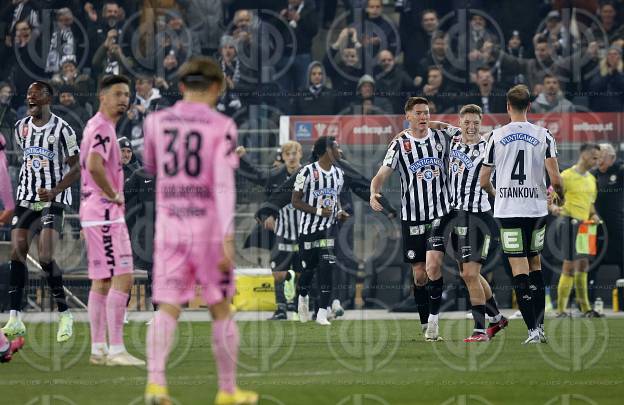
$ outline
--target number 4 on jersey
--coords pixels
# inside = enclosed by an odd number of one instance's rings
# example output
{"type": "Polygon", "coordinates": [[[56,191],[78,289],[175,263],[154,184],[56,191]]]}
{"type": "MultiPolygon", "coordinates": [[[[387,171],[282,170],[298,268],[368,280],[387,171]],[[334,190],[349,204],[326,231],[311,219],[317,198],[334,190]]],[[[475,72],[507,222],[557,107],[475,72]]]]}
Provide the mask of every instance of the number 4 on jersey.
{"type": "Polygon", "coordinates": [[[511,176],[511,180],[518,180],[519,185],[523,185],[526,179],[524,159],[524,150],[519,150],[514,164],[511,176]]]}

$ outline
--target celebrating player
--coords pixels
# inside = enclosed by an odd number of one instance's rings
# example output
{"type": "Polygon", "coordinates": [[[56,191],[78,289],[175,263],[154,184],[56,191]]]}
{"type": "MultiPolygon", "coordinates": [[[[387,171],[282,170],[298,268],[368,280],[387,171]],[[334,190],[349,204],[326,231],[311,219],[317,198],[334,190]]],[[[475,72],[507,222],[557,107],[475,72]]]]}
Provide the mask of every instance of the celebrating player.
{"type": "Polygon", "coordinates": [[[558,283],[557,300],[557,317],[566,317],[568,300],[574,286],[578,306],[585,317],[598,317],[602,316],[591,308],[588,296],[587,273],[589,266],[588,255],[576,252],[576,240],[579,228],[581,222],[590,220],[596,223],[600,221],[595,209],[594,204],[597,194],[597,188],[596,179],[589,171],[598,164],[600,157],[600,147],[596,144],[583,144],[580,149],[580,155],[576,165],[563,171],[561,177],[563,182],[564,198],[565,203],[561,207],[557,205],[551,205],[551,213],[561,216],[558,222],[562,233],[560,238],[563,256],[562,272],[558,283]]]}
{"type": "Polygon", "coordinates": [[[478,105],[468,104],[461,108],[459,116],[461,139],[452,143],[449,165],[449,177],[452,205],[455,211],[452,237],[456,251],[461,276],[468,289],[474,322],[474,330],[472,335],[463,341],[468,342],[484,342],[507,326],[508,322],[500,312],[490,286],[486,279],[480,274],[482,262],[487,258],[491,239],[497,234],[498,230],[491,213],[491,207],[487,194],[480,186],[479,175],[485,154],[486,141],[480,134],[482,111],[478,105]],[[485,312],[492,318],[491,324],[485,329],[485,312]]]}
{"type": "Polygon", "coordinates": [[[26,259],[29,249],[29,241],[35,233],[39,232],[38,251],[39,263],[45,274],[60,315],[57,337],[57,342],[64,342],[70,339],[73,333],[73,318],[67,306],[61,270],[54,259],[54,251],[63,228],[65,208],[73,203],[70,185],[80,177],[79,158],[79,148],[74,130],[64,120],[49,111],[53,93],[52,87],[45,82],[37,81],[29,86],[27,94],[28,116],[17,122],[15,126],[15,142],[25,155],[20,171],[15,210],[12,221],[10,274],[9,278],[10,314],[9,320],[2,330],[9,337],[25,335],[26,330],[21,318],[21,308],[27,272],[26,259]]]}
{"type": "Polygon", "coordinates": [[[514,289],[520,310],[528,329],[528,337],[524,343],[529,344],[545,342],[544,326],[545,292],[541,268],[540,253],[543,247],[545,231],[545,218],[547,214],[547,192],[544,169],[548,172],[552,187],[559,195],[563,195],[557,159],[556,143],[549,130],[527,122],[527,114],[530,104],[530,93],[525,85],[516,85],[507,92],[507,110],[511,119],[510,123],[493,131],[489,138],[480,176],[481,187],[490,195],[495,196],[494,215],[500,222],[500,232],[502,248],[512,268],[514,289]],[[491,178],[494,168],[496,172],[496,191],[492,184],[491,178]]]}
{"type": "Polygon", "coordinates": [[[214,110],[225,80],[219,66],[209,58],[195,56],[179,69],[180,88],[184,98],[172,107],[153,113],[147,117],[144,127],[145,138],[144,167],[147,172],[156,175],[156,190],[157,212],[154,263],[153,301],[160,305],[147,334],[148,382],[144,397],[148,404],[170,404],[165,374],[166,361],[174,342],[174,334],[182,305],[195,298],[195,284],[201,285],[203,297],[212,316],[212,349],[217,364],[219,388],[214,404],[255,404],[259,396],[253,392],[240,390],[236,385],[236,370],[239,341],[238,329],[230,313],[230,302],[235,290],[233,269],[234,261],[234,215],[236,194],[234,173],[239,161],[236,152],[237,129],[234,121],[214,110]]]}
{"type": "Polygon", "coordinates": [[[344,172],[334,164],[340,159],[339,147],[334,137],[323,136],[318,138],[314,144],[312,155],[313,163],[308,164],[297,174],[292,195],[292,206],[301,212],[299,220],[299,248],[302,270],[298,286],[299,299],[298,304],[298,311],[301,322],[306,322],[310,320],[309,309],[309,292],[314,274],[317,274],[320,290],[320,298],[316,318],[316,322],[321,325],[330,325],[328,315],[331,311],[330,303],[332,282],[332,275],[336,259],[334,252],[335,240],[333,227],[337,220],[345,220],[349,216],[341,209],[339,197],[344,184],[344,172]]]}
{"type": "Polygon", "coordinates": [[[405,108],[406,117],[410,127],[397,135],[390,145],[381,167],[371,182],[370,190],[371,194],[370,205],[375,211],[380,211],[382,207],[379,201],[381,197],[380,190],[394,170],[399,170],[401,178],[402,206],[401,214],[404,256],[404,261],[411,264],[415,286],[414,293],[422,328],[428,341],[439,340],[439,325],[438,318],[443,288],[441,268],[445,247],[445,230],[448,224],[451,207],[447,183],[447,168],[451,137],[445,131],[429,128],[429,108],[427,99],[420,97],[410,97],[406,103],[405,108]]]}
{"type": "Polygon", "coordinates": [[[80,218],[86,241],[89,277],[92,281],[88,302],[88,310],[91,332],[92,348],[90,362],[97,365],[122,366],[144,365],[145,362],[132,356],[126,351],[123,340],[123,322],[128,295],[133,283],[133,265],[132,254],[128,232],[124,217],[125,212],[123,194],[124,181],[120,150],[115,131],[115,124],[128,109],[130,80],[123,76],[113,75],[102,78],[99,87],[100,110],[86,125],[81,146],[82,199],[80,209],[80,218]],[[107,346],[106,338],[107,326],[110,346],[107,346]]]}

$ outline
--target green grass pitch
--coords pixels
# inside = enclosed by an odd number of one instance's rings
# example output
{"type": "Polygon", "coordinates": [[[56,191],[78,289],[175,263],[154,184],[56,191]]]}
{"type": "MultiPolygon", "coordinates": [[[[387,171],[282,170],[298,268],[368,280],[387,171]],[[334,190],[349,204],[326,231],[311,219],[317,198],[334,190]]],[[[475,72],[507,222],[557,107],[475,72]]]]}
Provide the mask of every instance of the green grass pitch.
{"type": "MultiPolygon", "coordinates": [[[[467,320],[441,320],[441,334],[447,340],[434,343],[423,342],[417,321],[385,320],[335,321],[331,327],[322,328],[313,323],[277,322],[239,322],[241,345],[239,360],[239,386],[260,392],[260,404],[321,404],[346,405],[449,404],[624,404],[624,319],[603,319],[547,320],[548,344],[521,346],[526,334],[522,321],[512,321],[510,326],[489,343],[467,345],[461,341],[471,331],[472,323],[467,320]]],[[[11,363],[0,365],[0,404],[141,404],[147,372],[140,368],[116,368],[88,365],[89,335],[86,323],[76,323],[74,340],[62,346],[55,342],[56,324],[27,324],[28,332],[26,348],[15,356],[11,363]]],[[[176,347],[170,357],[168,372],[170,392],[176,404],[212,404],[216,390],[215,366],[212,360],[210,323],[180,322],[177,334],[176,347]]],[[[146,326],[134,321],[125,327],[126,346],[130,352],[144,358],[146,326]]]]}

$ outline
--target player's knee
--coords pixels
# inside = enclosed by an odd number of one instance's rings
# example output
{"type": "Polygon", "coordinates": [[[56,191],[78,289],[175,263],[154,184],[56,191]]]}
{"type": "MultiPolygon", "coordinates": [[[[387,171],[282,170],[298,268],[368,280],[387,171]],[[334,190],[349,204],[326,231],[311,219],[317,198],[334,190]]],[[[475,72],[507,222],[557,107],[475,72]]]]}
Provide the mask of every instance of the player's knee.
{"type": "Polygon", "coordinates": [[[44,268],[49,264],[52,262],[53,258],[51,253],[49,252],[43,251],[39,253],[39,264],[44,268]]]}
{"type": "Polygon", "coordinates": [[[468,283],[472,283],[479,282],[479,274],[471,269],[463,269],[465,270],[461,273],[461,277],[468,285],[468,283]]]}

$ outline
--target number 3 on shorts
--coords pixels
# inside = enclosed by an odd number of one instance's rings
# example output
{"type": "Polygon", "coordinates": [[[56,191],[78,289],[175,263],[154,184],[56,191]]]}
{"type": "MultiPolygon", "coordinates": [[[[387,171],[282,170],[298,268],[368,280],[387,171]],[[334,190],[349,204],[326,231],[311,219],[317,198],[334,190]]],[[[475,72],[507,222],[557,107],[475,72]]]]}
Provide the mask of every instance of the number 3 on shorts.
{"type": "Polygon", "coordinates": [[[519,228],[511,228],[509,229],[501,229],[501,242],[503,249],[504,253],[522,253],[524,249],[523,245],[522,234],[522,230],[519,228]]]}

